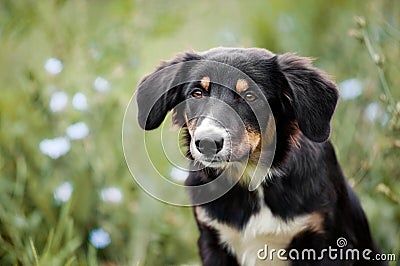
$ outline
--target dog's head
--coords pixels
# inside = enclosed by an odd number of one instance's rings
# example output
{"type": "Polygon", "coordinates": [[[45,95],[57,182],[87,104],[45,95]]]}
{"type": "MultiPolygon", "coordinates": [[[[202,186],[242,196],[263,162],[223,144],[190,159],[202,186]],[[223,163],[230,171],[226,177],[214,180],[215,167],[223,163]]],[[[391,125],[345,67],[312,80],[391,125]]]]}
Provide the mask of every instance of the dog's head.
{"type": "Polygon", "coordinates": [[[266,139],[270,139],[273,133],[268,128],[272,122],[276,124],[278,142],[290,143],[300,132],[314,142],[326,141],[330,133],[330,120],[335,108],[338,97],[336,85],[321,71],[311,66],[311,60],[291,54],[276,55],[264,49],[252,48],[217,48],[201,53],[184,53],[172,60],[164,63],[154,72],[144,78],[138,86],[137,101],[139,109],[138,122],[143,129],[150,130],[159,126],[164,119],[168,111],[173,110],[173,123],[186,129],[189,134],[188,143],[190,154],[195,160],[212,167],[219,167],[228,162],[243,161],[255,154],[259,154],[260,144],[266,139]]]}

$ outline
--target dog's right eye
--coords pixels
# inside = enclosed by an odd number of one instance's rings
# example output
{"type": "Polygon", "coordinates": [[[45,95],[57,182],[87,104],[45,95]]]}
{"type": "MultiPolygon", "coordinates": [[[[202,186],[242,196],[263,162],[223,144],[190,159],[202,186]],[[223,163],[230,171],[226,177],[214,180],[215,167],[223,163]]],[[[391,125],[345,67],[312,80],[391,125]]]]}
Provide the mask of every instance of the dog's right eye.
{"type": "Polygon", "coordinates": [[[202,90],[198,89],[196,89],[192,91],[191,94],[194,98],[198,98],[196,99],[202,98],[203,94],[202,90]]]}

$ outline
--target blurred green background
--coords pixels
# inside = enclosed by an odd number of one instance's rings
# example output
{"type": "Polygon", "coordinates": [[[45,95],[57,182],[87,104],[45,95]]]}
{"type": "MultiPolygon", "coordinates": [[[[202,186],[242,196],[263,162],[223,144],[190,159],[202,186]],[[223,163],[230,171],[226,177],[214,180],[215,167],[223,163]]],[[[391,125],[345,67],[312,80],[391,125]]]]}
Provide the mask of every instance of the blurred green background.
{"type": "Polygon", "coordinates": [[[332,75],[341,88],[341,99],[334,117],[331,137],[346,175],[359,196],[371,223],[373,234],[383,251],[400,256],[400,122],[400,1],[280,1],[183,1],[135,1],[77,0],[67,1],[1,0],[0,6],[0,265],[178,265],[199,263],[196,243],[198,234],[190,208],[176,207],[162,203],[145,194],[132,179],[125,163],[121,142],[121,130],[124,111],[141,77],[153,70],[160,61],[171,58],[177,52],[192,49],[201,51],[217,46],[263,47],[278,53],[290,51],[316,58],[315,64],[332,75]],[[384,88],[389,88],[393,97],[384,96],[384,88]]]}

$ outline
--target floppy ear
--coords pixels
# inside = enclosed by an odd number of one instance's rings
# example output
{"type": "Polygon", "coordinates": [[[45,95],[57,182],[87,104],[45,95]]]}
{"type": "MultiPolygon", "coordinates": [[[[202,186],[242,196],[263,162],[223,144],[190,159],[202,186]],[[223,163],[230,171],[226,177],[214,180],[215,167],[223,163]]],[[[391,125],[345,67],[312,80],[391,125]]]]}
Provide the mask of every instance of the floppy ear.
{"type": "Polygon", "coordinates": [[[174,108],[182,100],[179,92],[180,85],[174,85],[174,81],[180,69],[179,63],[199,59],[198,54],[189,53],[185,53],[179,55],[172,60],[162,63],[157,69],[157,70],[143,78],[138,86],[136,99],[138,106],[138,122],[141,127],[146,130],[151,130],[157,128],[163,121],[168,111],[174,108]]]}
{"type": "Polygon", "coordinates": [[[338,98],[338,90],[336,85],[328,78],[326,74],[311,65],[312,61],[310,58],[300,57],[291,53],[288,53],[278,56],[277,61],[280,69],[287,81],[289,86],[283,93],[290,101],[297,121],[300,129],[310,140],[317,142],[322,142],[328,139],[330,132],[330,121],[334,111],[338,98]]]}

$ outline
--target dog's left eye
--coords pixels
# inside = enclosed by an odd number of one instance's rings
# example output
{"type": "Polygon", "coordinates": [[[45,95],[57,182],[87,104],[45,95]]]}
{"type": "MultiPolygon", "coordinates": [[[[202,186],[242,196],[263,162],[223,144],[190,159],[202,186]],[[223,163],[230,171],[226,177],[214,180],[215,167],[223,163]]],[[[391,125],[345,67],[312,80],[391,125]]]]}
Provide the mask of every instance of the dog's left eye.
{"type": "Polygon", "coordinates": [[[245,100],[249,102],[255,101],[257,98],[258,97],[251,92],[247,92],[244,96],[245,100]]]}
{"type": "Polygon", "coordinates": [[[196,89],[192,91],[191,94],[193,97],[199,99],[197,98],[202,98],[203,94],[202,90],[198,89],[196,89]]]}

